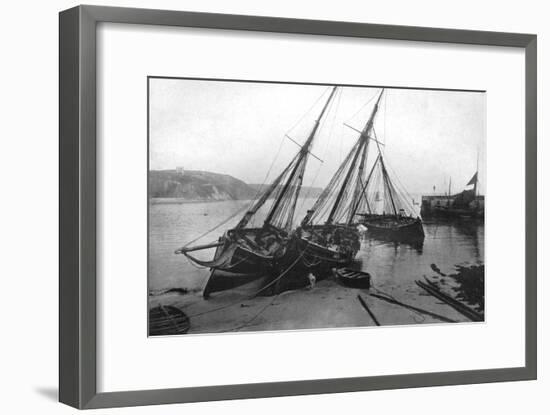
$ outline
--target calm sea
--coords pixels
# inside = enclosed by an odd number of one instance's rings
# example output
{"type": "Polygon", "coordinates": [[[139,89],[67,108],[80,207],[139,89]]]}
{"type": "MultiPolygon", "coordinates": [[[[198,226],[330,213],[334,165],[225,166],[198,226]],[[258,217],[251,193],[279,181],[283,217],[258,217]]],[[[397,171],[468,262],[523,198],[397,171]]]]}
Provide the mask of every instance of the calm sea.
{"type": "MultiPolygon", "coordinates": [[[[175,250],[205,233],[233,215],[236,215],[216,230],[198,240],[195,244],[202,244],[215,241],[225,230],[238,223],[251,201],[226,201],[202,203],[172,203],[154,201],[149,208],[149,290],[160,290],[177,287],[198,290],[202,288],[209,273],[208,269],[202,269],[193,265],[182,255],[173,254],[175,250]]],[[[426,222],[424,226],[426,236],[423,244],[412,245],[408,244],[387,242],[365,237],[362,242],[362,247],[357,256],[362,268],[370,273],[379,286],[406,281],[413,282],[424,275],[433,275],[429,265],[436,264],[444,273],[452,272],[455,265],[463,265],[484,262],[484,226],[467,223],[444,224],[426,222]]],[[[315,200],[301,198],[295,218],[300,218],[315,200]]],[[[195,253],[198,257],[209,259],[213,254],[213,249],[195,253]]]]}

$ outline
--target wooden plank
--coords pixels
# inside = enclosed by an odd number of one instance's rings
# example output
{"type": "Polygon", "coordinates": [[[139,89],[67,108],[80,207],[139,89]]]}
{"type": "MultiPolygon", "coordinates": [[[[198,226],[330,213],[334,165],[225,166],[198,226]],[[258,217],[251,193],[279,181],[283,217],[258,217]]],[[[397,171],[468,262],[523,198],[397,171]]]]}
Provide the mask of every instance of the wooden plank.
{"type": "Polygon", "coordinates": [[[381,325],[375,316],[366,303],[362,297],[358,294],[357,296],[360,302],[363,307],[368,313],[376,325],[379,326],[381,325]]]}
{"type": "Polygon", "coordinates": [[[422,288],[430,294],[444,302],[468,318],[473,321],[479,322],[484,321],[484,317],[481,314],[439,290],[435,289],[427,284],[417,280],[416,283],[418,286],[422,288]]]}
{"type": "Polygon", "coordinates": [[[369,294],[374,297],[405,308],[424,314],[442,321],[452,323],[456,323],[457,321],[451,319],[429,311],[407,304],[401,302],[394,299],[379,295],[372,293],[369,294]]]}

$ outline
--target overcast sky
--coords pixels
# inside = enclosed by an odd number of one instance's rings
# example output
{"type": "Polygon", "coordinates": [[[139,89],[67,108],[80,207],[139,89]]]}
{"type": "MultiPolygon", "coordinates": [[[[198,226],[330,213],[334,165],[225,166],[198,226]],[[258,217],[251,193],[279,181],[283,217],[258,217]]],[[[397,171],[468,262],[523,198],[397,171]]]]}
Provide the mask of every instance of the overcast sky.
{"type": "MultiPolygon", "coordinates": [[[[202,170],[231,175],[248,183],[263,183],[269,171],[268,181],[282,170],[299,148],[285,134],[300,143],[304,142],[330,92],[329,86],[211,81],[157,79],[152,78],[150,84],[150,168],[154,170],[181,167],[190,170],[202,170]]],[[[385,159],[409,193],[429,193],[435,184],[437,192],[446,190],[448,179],[452,178],[453,191],[460,191],[475,172],[478,151],[481,188],[484,189],[486,114],[484,93],[468,92],[412,90],[386,88],[375,123],[375,129],[379,139],[386,144],[384,148],[385,159]]],[[[324,162],[309,158],[304,184],[324,187],[359,134],[342,124],[343,122],[362,130],[372,110],[379,88],[361,87],[341,87],[332,101],[311,151],[324,162]]],[[[369,165],[376,156],[376,146],[370,146],[369,165]]]]}

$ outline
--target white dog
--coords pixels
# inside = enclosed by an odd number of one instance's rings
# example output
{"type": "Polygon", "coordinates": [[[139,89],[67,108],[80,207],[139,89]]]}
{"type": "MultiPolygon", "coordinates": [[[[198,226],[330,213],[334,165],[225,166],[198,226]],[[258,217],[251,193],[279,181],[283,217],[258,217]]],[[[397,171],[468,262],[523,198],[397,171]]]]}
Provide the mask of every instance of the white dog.
{"type": "Polygon", "coordinates": [[[314,288],[316,281],[316,277],[311,273],[309,273],[308,276],[309,281],[310,285],[309,287],[310,289],[314,288]]]}

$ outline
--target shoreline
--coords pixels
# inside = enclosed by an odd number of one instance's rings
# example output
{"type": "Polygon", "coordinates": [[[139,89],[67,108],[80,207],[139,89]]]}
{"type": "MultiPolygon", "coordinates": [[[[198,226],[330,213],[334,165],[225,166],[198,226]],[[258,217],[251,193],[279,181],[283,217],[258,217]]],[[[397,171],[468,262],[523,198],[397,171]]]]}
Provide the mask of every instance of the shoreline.
{"type": "MultiPolygon", "coordinates": [[[[203,299],[201,292],[182,294],[170,293],[149,297],[149,309],[158,306],[174,306],[183,311],[190,319],[190,328],[187,334],[204,334],[264,331],[353,328],[376,326],[376,323],[361,303],[365,302],[381,327],[410,325],[474,323],[453,308],[425,292],[415,284],[408,281],[403,281],[396,284],[385,281],[375,285],[369,289],[360,289],[343,286],[332,276],[317,282],[314,286],[286,291],[274,296],[249,298],[246,294],[254,291],[255,283],[249,283],[231,290],[213,293],[208,300],[203,299]],[[386,301],[376,296],[381,294],[411,307],[427,311],[427,313],[418,312],[397,304],[386,301]],[[436,315],[453,322],[444,321],[436,315]]],[[[454,285],[448,277],[443,292],[449,293],[454,285]]],[[[434,275],[430,279],[437,283],[441,278],[434,275]]]]}
{"type": "Polygon", "coordinates": [[[205,203],[228,202],[249,202],[253,199],[221,199],[217,200],[207,199],[196,199],[174,198],[149,198],[149,204],[153,205],[160,204],[188,204],[205,203]]]}
{"type": "MultiPolygon", "coordinates": [[[[149,197],[147,202],[151,205],[164,204],[189,204],[206,203],[229,202],[251,202],[257,199],[197,199],[175,198],[155,198],[149,197]]],[[[311,197],[305,198],[303,199],[314,200],[316,197],[311,197]]]]}

